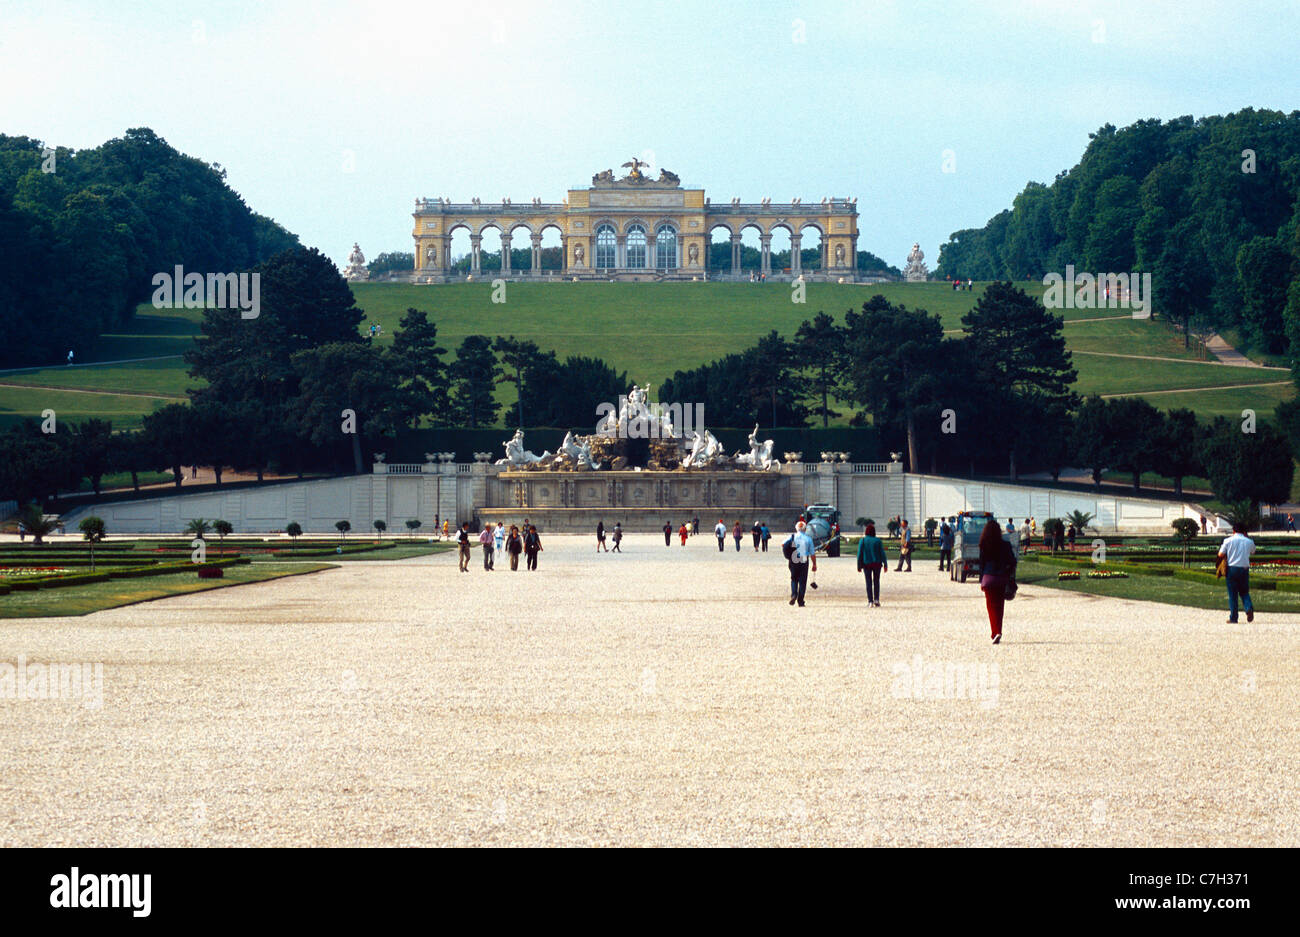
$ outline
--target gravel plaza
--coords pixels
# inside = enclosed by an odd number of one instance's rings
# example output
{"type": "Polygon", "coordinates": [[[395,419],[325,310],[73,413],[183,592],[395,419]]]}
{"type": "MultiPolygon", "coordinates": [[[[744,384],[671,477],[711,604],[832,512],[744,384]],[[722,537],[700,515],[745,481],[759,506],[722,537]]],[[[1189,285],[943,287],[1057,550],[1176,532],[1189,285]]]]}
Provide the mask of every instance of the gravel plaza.
{"type": "Polygon", "coordinates": [[[775,530],[772,552],[719,550],[706,533],[665,549],[661,536],[630,534],[619,554],[593,554],[594,536],[544,536],[539,572],[484,571],[476,544],[468,574],[458,573],[456,555],[350,564],[317,574],[156,601],[77,618],[10,621],[0,629],[0,661],[102,664],[102,706],[55,698],[0,698],[0,735],[10,764],[0,784],[0,844],[7,846],[797,845],[1300,846],[1300,624],[1294,615],[1260,613],[1253,624],[1224,625],[1224,611],[1105,599],[1028,586],[1008,605],[1004,644],[991,646],[981,593],[927,564],[883,576],[883,608],[870,609],[852,558],[822,559],[806,608],[788,607],[788,579],[775,530]]]}

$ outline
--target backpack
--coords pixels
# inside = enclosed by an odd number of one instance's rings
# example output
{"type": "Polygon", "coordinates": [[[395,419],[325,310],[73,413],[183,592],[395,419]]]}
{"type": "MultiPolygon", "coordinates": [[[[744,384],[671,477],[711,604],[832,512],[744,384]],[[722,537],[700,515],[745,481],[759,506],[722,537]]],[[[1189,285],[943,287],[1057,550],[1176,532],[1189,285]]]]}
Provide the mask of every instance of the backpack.
{"type": "Polygon", "coordinates": [[[784,556],[787,561],[790,561],[793,557],[795,549],[793,538],[793,536],[782,543],[782,551],[784,556]]]}

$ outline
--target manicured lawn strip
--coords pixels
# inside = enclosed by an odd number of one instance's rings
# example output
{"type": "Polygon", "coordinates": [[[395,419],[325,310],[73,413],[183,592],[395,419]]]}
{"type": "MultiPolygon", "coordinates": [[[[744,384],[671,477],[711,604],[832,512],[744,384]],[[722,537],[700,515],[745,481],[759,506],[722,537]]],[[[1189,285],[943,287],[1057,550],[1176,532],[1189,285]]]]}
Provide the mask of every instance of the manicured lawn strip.
{"type": "MultiPolygon", "coordinates": [[[[1226,618],[1227,598],[1225,585],[1210,574],[1209,581],[1172,575],[1132,575],[1127,579],[1085,579],[1062,581],[1056,580],[1056,570],[1065,564],[1047,563],[1025,563],[1018,570],[1017,576],[1019,583],[1114,598],[1150,601],[1202,609],[1226,618]]],[[[1257,611],[1262,613],[1300,612],[1300,592],[1285,590],[1272,591],[1261,587],[1252,576],[1252,595],[1257,611]]],[[[1105,569],[1115,569],[1115,565],[1107,563],[1105,569]]],[[[1135,619],[1134,624],[1140,626],[1141,620],[1135,619]]]]}
{"type": "Polygon", "coordinates": [[[255,563],[227,568],[222,579],[205,579],[168,576],[139,580],[112,580],[52,591],[14,592],[0,599],[0,618],[22,618],[79,616],[111,608],[196,592],[242,585],[336,568],[333,564],[311,563],[255,563]]]}

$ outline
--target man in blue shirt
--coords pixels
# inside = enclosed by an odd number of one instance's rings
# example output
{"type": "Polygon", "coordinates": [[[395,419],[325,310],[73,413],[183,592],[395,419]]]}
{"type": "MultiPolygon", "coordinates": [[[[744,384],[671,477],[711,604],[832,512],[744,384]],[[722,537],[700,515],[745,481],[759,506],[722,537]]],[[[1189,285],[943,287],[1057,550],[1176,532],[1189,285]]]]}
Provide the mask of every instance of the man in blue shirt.
{"type": "Polygon", "coordinates": [[[806,532],[806,523],[801,520],[797,523],[795,532],[784,542],[783,549],[787,553],[791,579],[791,596],[789,600],[790,605],[804,606],[809,570],[816,571],[816,555],[813,540],[806,532]]]}
{"type": "Polygon", "coordinates": [[[1253,622],[1254,614],[1253,605],[1249,591],[1249,573],[1250,557],[1255,551],[1255,542],[1247,536],[1247,527],[1243,524],[1233,524],[1233,535],[1225,539],[1218,551],[1218,555],[1224,557],[1226,568],[1226,580],[1229,602],[1229,617],[1226,623],[1238,623],[1238,597],[1240,597],[1246,612],[1248,622],[1253,622]]]}

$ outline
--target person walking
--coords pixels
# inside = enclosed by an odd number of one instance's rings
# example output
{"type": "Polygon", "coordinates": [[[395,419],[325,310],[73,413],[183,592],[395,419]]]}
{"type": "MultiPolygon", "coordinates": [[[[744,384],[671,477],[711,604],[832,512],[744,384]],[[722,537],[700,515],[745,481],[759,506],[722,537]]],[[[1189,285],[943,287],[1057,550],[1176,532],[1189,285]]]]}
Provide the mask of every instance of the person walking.
{"type": "Polygon", "coordinates": [[[692,529],[691,531],[692,535],[699,535],[699,520],[698,516],[692,517],[692,529]]]}
{"type": "Polygon", "coordinates": [[[952,570],[952,554],[955,537],[953,529],[946,520],[941,523],[939,534],[939,571],[952,570]]]}
{"type": "Polygon", "coordinates": [[[530,571],[536,571],[538,562],[538,554],[542,549],[536,526],[530,525],[524,537],[524,550],[526,558],[526,568],[530,571]]]}
{"type": "Polygon", "coordinates": [[[1224,540],[1218,551],[1218,555],[1224,558],[1225,575],[1229,602],[1229,617],[1226,623],[1238,623],[1238,603],[1239,597],[1246,612],[1247,622],[1253,622],[1254,610],[1249,589],[1249,575],[1250,557],[1255,551],[1255,543],[1248,535],[1248,527],[1243,523],[1233,523],[1233,534],[1224,540]]]}
{"type": "Polygon", "coordinates": [[[505,527],[503,523],[496,523],[494,531],[494,542],[495,554],[493,567],[496,559],[502,559],[503,557],[506,532],[505,527]]]}
{"type": "Polygon", "coordinates": [[[621,522],[616,522],[612,535],[613,547],[612,552],[621,552],[620,546],[623,535],[621,526],[621,522]]]}
{"type": "Polygon", "coordinates": [[[493,558],[494,540],[492,530],[492,526],[490,523],[485,525],[478,538],[481,545],[483,556],[483,567],[485,571],[491,571],[493,568],[493,558]]]}
{"type": "Polygon", "coordinates": [[[679,530],[680,544],[683,548],[685,546],[689,535],[689,530],[687,525],[684,521],[679,530]]]}
{"type": "Polygon", "coordinates": [[[603,519],[598,521],[596,530],[597,542],[597,553],[603,549],[608,553],[608,547],[606,546],[605,527],[604,529],[603,519]]]}
{"type": "Polygon", "coordinates": [[[463,522],[457,536],[459,559],[459,568],[461,572],[468,572],[468,565],[470,557],[471,548],[470,543],[470,536],[468,528],[468,522],[463,522]]]}
{"type": "Polygon", "coordinates": [[[873,607],[880,607],[880,578],[882,570],[888,572],[888,562],[882,541],[877,537],[874,524],[866,524],[863,535],[859,542],[857,558],[857,569],[865,575],[868,604],[873,607]]]}
{"type": "Polygon", "coordinates": [[[736,552],[739,552],[741,547],[741,542],[743,538],[743,528],[741,523],[738,519],[734,525],[732,531],[732,535],[734,539],[736,552]]]}
{"type": "Polygon", "coordinates": [[[804,607],[809,570],[816,571],[816,559],[815,548],[812,538],[806,534],[806,523],[801,520],[797,522],[795,531],[783,543],[783,551],[787,559],[790,572],[791,594],[788,604],[804,607]]]}
{"type": "Polygon", "coordinates": [[[754,551],[759,552],[762,533],[762,525],[756,520],[751,529],[754,551]]]}
{"type": "Polygon", "coordinates": [[[761,552],[768,552],[768,544],[771,537],[771,532],[765,520],[761,526],[761,552]]]}
{"type": "MultiPolygon", "coordinates": [[[[1075,524],[1071,521],[1066,532],[1066,537],[1070,550],[1073,551],[1077,537],[1077,530],[1075,524]]],[[[1058,550],[1061,546],[1059,528],[1054,531],[1055,546],[1058,550]]]]}
{"type": "Polygon", "coordinates": [[[714,530],[718,545],[719,552],[724,552],[725,548],[725,541],[727,529],[723,520],[720,518],[714,530]]]}
{"type": "Polygon", "coordinates": [[[672,526],[670,521],[666,521],[663,530],[665,541],[665,546],[671,546],[672,526]]]}
{"type": "Polygon", "coordinates": [[[902,571],[905,560],[908,567],[906,571],[912,571],[912,557],[913,545],[912,534],[908,523],[905,519],[900,522],[900,537],[901,539],[899,560],[895,571],[902,571]]]}
{"type": "Polygon", "coordinates": [[[1297,530],[1294,517],[1292,513],[1287,513],[1287,528],[1288,532],[1294,532],[1297,530]]]}
{"type": "Polygon", "coordinates": [[[506,542],[506,550],[509,556],[510,567],[511,571],[518,571],[519,556],[523,549],[522,540],[519,529],[517,525],[511,525],[510,532],[506,542]]]}
{"type": "Polygon", "coordinates": [[[1031,528],[1028,517],[1022,523],[1019,530],[1020,534],[1020,547],[1022,551],[1029,546],[1031,539],[1031,528]]]}
{"type": "Polygon", "coordinates": [[[990,518],[981,535],[979,542],[981,569],[980,585],[985,595],[993,644],[1000,644],[1002,635],[1004,607],[1008,591],[1014,596],[1016,560],[1015,554],[1009,542],[1004,539],[995,519],[990,518]]]}

